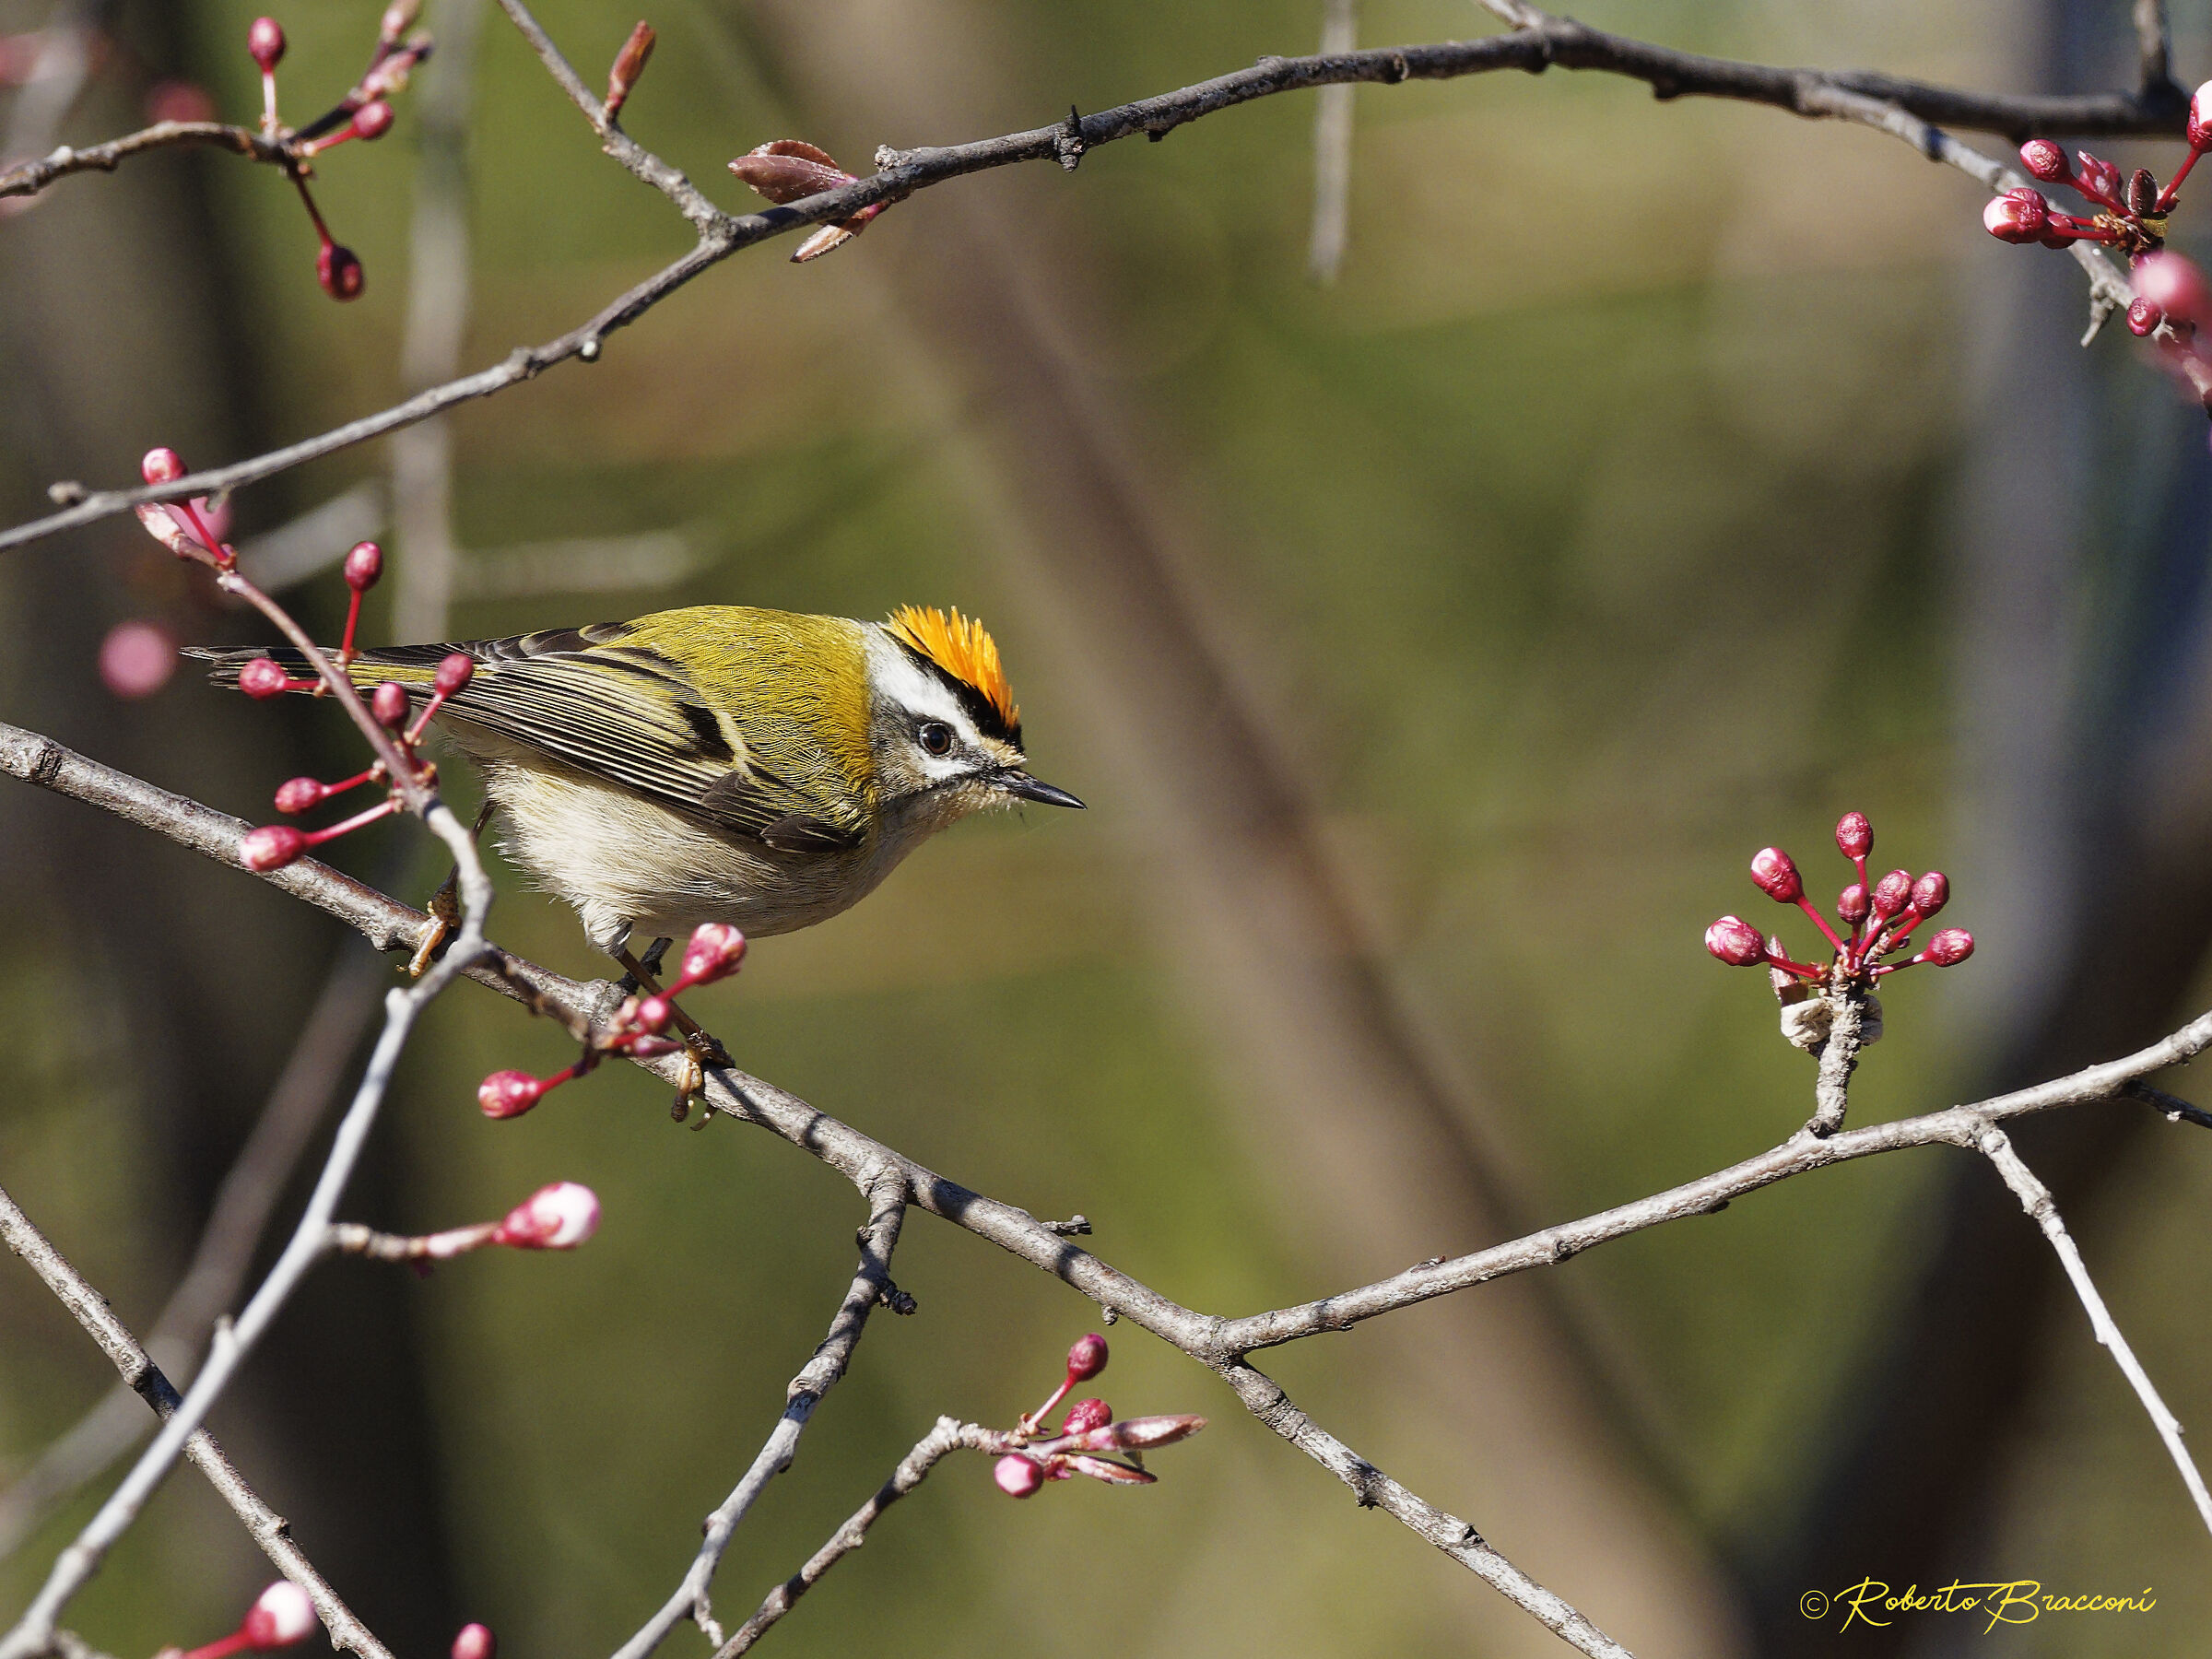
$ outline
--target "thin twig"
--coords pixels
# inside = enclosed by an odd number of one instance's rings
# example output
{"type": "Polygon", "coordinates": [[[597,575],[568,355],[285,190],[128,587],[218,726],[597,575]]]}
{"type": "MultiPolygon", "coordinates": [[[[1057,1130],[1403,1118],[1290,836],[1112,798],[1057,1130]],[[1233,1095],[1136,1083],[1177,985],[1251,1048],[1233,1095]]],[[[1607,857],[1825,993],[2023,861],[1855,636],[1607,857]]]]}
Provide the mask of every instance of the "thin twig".
{"type": "Polygon", "coordinates": [[[949,1417],[940,1417],[932,1430],[913,1447],[878,1490],[790,1578],[774,1589],[738,1630],[719,1645],[713,1659],[731,1659],[748,1651],[835,1563],[863,1545],[871,1527],[891,1505],[913,1490],[943,1457],[959,1449],[992,1450],[1002,1433],[949,1417]]]}
{"type": "Polygon", "coordinates": [[[0,174],[0,197],[34,195],[63,176],[89,171],[112,171],[123,160],[152,151],[177,147],[210,147],[231,151],[255,162],[286,166],[292,160],[281,143],[247,127],[210,122],[165,121],[102,144],[77,148],[64,146],[42,158],[20,164],[0,174]]]}
{"type": "MultiPolygon", "coordinates": [[[[1322,57],[1264,57],[1256,66],[1076,119],[964,145],[878,152],[878,173],[789,206],[735,217],[713,207],[682,174],[621,134],[517,0],[500,1],[614,156],[673,200],[700,232],[700,242],[683,257],[617,298],[588,322],[543,346],[516,347],[501,364],[428,390],[386,409],[265,454],[157,486],[93,492],[63,511],[0,532],[1,551],[147,503],[235,488],[520,383],[569,359],[597,359],[603,341],[708,268],[744,248],[816,223],[849,218],[865,206],[894,202],[952,178],[1009,165],[1064,158],[1142,134],[1157,140],[1186,123],[1265,97],[1326,86],[1451,78],[1512,68],[1536,74],[1553,66],[1616,74],[1647,82],[1661,98],[1712,97],[1759,103],[1810,118],[1848,119],[1889,133],[1987,182],[2006,170],[1945,135],[1935,124],[2024,138],[2042,132],[2100,135],[2180,135],[2185,105],[2178,91],[1996,97],[1878,74],[1788,69],[1684,53],[1519,7],[1507,14],[1538,20],[1482,40],[1372,49],[1322,57]]],[[[2074,250],[2107,298],[2127,288],[2124,278],[2078,243],[2074,250]]]]}
{"type": "Polygon", "coordinates": [[[2008,1136],[1994,1124],[1983,1121],[1972,1133],[1971,1144],[1987,1157],[2051,1243],[2088,1316],[2098,1342],[2108,1349],[2155,1425],[2208,1532],[2212,1532],[2212,1495],[2183,1441],[2183,1427],[2164,1403],[2112,1317],[2056,1208],[2053,1195],[2018,1156],[2008,1136]]]}
{"type": "MultiPolygon", "coordinates": [[[[618,1651],[614,1659],[644,1659],[683,1618],[691,1618],[717,1646],[724,1639],[712,1618],[709,1591],[717,1568],[740,1522],[770,1481],[789,1467],[800,1437],[817,1405],[844,1374],[873,1308],[896,1294],[888,1272],[905,1214],[907,1194],[901,1170],[888,1160],[864,1191],[870,1203],[870,1218],[858,1235],[862,1259],[823,1342],[788,1386],[786,1406],[773,1431],[729,1497],[706,1519],[703,1542],[675,1594],[618,1651]]],[[[901,1311],[912,1312],[911,1299],[901,1311]]]]}
{"type": "MultiPolygon", "coordinates": [[[[272,1214],[338,1084],[342,1069],[359,1043],[386,971],[379,959],[352,947],[343,950],[238,1157],[220,1185],[191,1261],[145,1341],[148,1351],[182,1375],[188,1372],[218,1316],[234,1302],[272,1214]]],[[[0,1559],[9,1555],[53,1508],[100,1473],[141,1437],[147,1426],[129,1386],[119,1386],[47,1449],[0,1497],[0,1559]]]]}
{"type": "MultiPolygon", "coordinates": [[[[1354,119],[1355,87],[1347,83],[1324,87],[1317,95],[1315,114],[1313,211],[1308,254],[1309,276],[1324,286],[1335,281],[1347,243],[1348,204],[1354,119]]],[[[1320,54],[1325,57],[1357,49],[1358,0],[1324,0],[1320,54]]]]}
{"type": "MultiPolygon", "coordinates": [[[[288,1524],[263,1501],[204,1429],[195,1428],[181,1438],[182,1453],[205,1475],[282,1574],[307,1592],[334,1645],[367,1659],[393,1659],[390,1653],[328,1584],[288,1535],[288,1524]]],[[[4,1191],[0,1189],[0,1238],[29,1264],[116,1366],[124,1382],[171,1424],[181,1403],[173,1386],[98,1292],[85,1281],[4,1191]]],[[[59,1652],[65,1657],[84,1645],[48,1622],[36,1640],[19,1647],[26,1655],[59,1652]]]]}
{"type": "Polygon", "coordinates": [[[1824,1138],[1841,1130],[1847,1112],[1849,1081],[1859,1058],[1865,1009],[1865,993],[1854,985],[1845,984],[1828,988],[1826,994],[1830,1018],[1829,1033],[1820,1049],[1816,1086],[1816,1114],[1805,1124],[1808,1134],[1824,1138]]]}
{"type": "Polygon", "coordinates": [[[2186,1121],[2204,1127],[2212,1127],[2212,1113],[2175,1096],[2137,1081],[2129,1085],[2122,1091],[2126,1095],[2142,1101],[2167,1117],[2171,1121],[2186,1121]]]}

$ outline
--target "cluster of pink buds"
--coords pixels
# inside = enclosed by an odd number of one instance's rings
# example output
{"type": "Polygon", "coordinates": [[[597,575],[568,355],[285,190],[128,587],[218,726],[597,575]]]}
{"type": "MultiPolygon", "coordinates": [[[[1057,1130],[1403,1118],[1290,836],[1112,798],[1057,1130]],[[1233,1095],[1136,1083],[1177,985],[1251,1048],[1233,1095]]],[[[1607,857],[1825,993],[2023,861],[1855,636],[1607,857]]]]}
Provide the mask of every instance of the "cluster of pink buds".
{"type": "Polygon", "coordinates": [[[1864,813],[1846,813],[1835,828],[1836,845],[1856,869],[1857,880],[1841,889],[1835,911],[1846,932],[1840,935],[1806,897],[1798,869],[1786,852],[1771,846],[1759,852],[1749,865],[1753,882],[1774,901],[1801,908],[1826,937],[1835,953],[1830,965],[1820,966],[1791,959],[1778,936],[1767,935],[1736,915],[1724,915],[1706,928],[1705,947],[1715,958],[1732,966],[1767,966],[1783,975],[1815,982],[1846,980],[1869,981],[1923,962],[1947,968],[1964,960],[1975,948],[1971,934],[1953,927],[1936,932],[1920,952],[1900,962],[1882,960],[1912,947],[1913,931],[1946,907],[1949,892],[1947,877],[1938,870],[1915,877],[1904,869],[1892,870],[1869,886],[1866,862],[1873,847],[1873,828],[1864,813]]]}
{"type": "Polygon", "coordinates": [[[528,1112],[551,1089],[589,1074],[610,1053],[652,1059],[675,1053],[684,1045],[662,1035],[681,1018],[673,999],[688,990],[724,979],[739,971],[747,945],[740,929],[726,924],[705,924],[695,929],[686,947],[679,975],[659,994],[626,998],[605,1030],[596,1031],[577,1062],[545,1078],[519,1070],[502,1070],[488,1076],[479,1086],[477,1098],[485,1115],[498,1120],[528,1112]]]}
{"type": "Polygon", "coordinates": [[[188,1651],[171,1647],[162,1650],[159,1659],[226,1659],[238,1653],[272,1651],[299,1643],[320,1628],[320,1620],[306,1592],[288,1581],[279,1580],[267,1586],[255,1600],[238,1630],[226,1637],[188,1651]]]}
{"type": "Polygon", "coordinates": [[[1057,1431],[1051,1430],[1043,1420],[1079,1382],[1087,1382],[1104,1371],[1110,1355],[1104,1337],[1092,1333],[1078,1339],[1069,1349],[1064,1380],[1040,1407],[1019,1418],[994,1468],[994,1481],[1007,1496],[1028,1499],[1050,1480],[1064,1480],[1078,1474],[1111,1484],[1145,1485],[1157,1479],[1141,1466],[1143,1452],[1187,1438],[1206,1425],[1203,1416],[1166,1415],[1115,1421],[1111,1406],[1100,1398],[1081,1398],[1070,1408],[1057,1431]],[[1107,1453],[1124,1453],[1128,1462],[1102,1455],[1107,1453]]]}
{"type": "Polygon", "coordinates": [[[291,133],[283,128],[278,115],[276,71],[288,47],[283,29],[273,18],[260,17],[248,28],[248,52],[260,69],[263,87],[262,132],[270,138],[280,140],[289,161],[287,169],[318,236],[317,266],[318,282],[335,300],[350,300],[362,292],[366,278],[359,257],[332,236],[309,190],[312,157],[350,139],[373,141],[391,130],[394,118],[390,99],[404,89],[414,69],[430,53],[431,41],[428,34],[408,32],[419,10],[419,0],[393,0],[382,15],[377,41],[368,70],[351,90],[324,115],[291,133]]]}
{"type": "MultiPolygon", "coordinates": [[[[787,205],[858,182],[855,176],[841,169],[831,157],[818,147],[797,139],[767,142],[728,164],[731,171],[758,194],[777,205],[787,205]]],[[[802,241],[791,257],[793,263],[806,263],[835,250],[863,230],[889,204],[877,202],[846,218],[818,227],[802,241]]]]}
{"type": "MultiPolygon", "coordinates": [[[[380,803],[335,824],[308,832],[282,823],[252,830],[241,841],[240,857],[247,868],[265,873],[288,865],[312,848],[342,836],[400,810],[403,804],[381,759],[357,774],[333,783],[304,776],[288,780],[275,792],[275,806],[288,817],[305,812],[337,794],[364,785],[383,784],[387,792],[380,803]]],[[[452,653],[442,659],[432,678],[430,695],[410,719],[412,701],[408,687],[393,680],[376,686],[368,702],[373,717],[392,734],[393,741],[418,781],[429,782],[436,769],[417,754],[429,724],[448,700],[466,686],[474,675],[474,661],[465,653],[452,653]]],[[[251,697],[265,698],[288,690],[321,689],[320,681],[292,679],[274,658],[261,657],[248,663],[241,669],[240,685],[251,697]]],[[[358,544],[345,561],[349,585],[360,571],[372,582],[382,556],[373,543],[358,544]]],[[[341,662],[350,662],[361,586],[356,585],[341,662]]]]}
{"type": "Polygon", "coordinates": [[[488,1246],[530,1250],[565,1250],[576,1248],[594,1235],[600,1220],[600,1203],[591,1189],[571,1182],[558,1182],[540,1188],[498,1221],[479,1223],[425,1235],[409,1236],[384,1234],[353,1224],[333,1228],[333,1241],[336,1249],[382,1260],[409,1262],[421,1268],[488,1246]]]}

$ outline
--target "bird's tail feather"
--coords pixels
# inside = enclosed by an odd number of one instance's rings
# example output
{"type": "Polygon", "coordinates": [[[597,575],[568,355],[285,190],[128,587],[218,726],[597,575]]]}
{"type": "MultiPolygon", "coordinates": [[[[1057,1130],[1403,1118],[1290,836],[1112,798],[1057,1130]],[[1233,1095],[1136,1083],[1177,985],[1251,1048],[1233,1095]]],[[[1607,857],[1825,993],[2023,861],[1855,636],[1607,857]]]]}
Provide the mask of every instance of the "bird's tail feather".
{"type": "MultiPolygon", "coordinates": [[[[451,645],[423,645],[382,648],[359,653],[349,666],[349,676],[357,686],[367,686],[390,680],[410,685],[430,684],[441,662],[456,648],[451,645]]],[[[241,670],[247,663],[265,656],[273,659],[293,678],[312,678],[304,653],[290,645],[239,649],[188,647],[181,654],[210,665],[209,682],[221,688],[237,689],[241,670]]],[[[337,652],[327,645],[323,651],[335,660],[337,652]]]]}

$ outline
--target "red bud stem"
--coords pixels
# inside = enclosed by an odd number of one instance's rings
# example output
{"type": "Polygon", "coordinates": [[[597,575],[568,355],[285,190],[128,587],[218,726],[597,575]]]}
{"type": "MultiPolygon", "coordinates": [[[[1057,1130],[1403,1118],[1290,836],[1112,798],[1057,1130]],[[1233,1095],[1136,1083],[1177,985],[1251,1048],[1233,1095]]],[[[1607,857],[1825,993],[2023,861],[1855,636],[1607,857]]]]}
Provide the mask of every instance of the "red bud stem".
{"type": "Polygon", "coordinates": [[[356,636],[363,598],[362,590],[357,588],[350,591],[348,611],[337,660],[339,667],[344,668],[351,664],[356,654],[356,636]]]}
{"type": "Polygon", "coordinates": [[[1843,942],[1812,902],[1801,892],[1794,901],[1816,924],[1839,954],[1843,953],[1846,947],[1843,942]]]}
{"type": "Polygon", "coordinates": [[[2183,182],[2203,152],[2192,147],[2188,151],[2173,174],[2159,195],[2154,211],[2162,215],[2171,208],[2183,182]]]}
{"type": "Polygon", "coordinates": [[[399,810],[400,804],[396,797],[389,796],[380,804],[339,823],[308,834],[304,837],[307,845],[316,845],[346,834],[399,810]]]}

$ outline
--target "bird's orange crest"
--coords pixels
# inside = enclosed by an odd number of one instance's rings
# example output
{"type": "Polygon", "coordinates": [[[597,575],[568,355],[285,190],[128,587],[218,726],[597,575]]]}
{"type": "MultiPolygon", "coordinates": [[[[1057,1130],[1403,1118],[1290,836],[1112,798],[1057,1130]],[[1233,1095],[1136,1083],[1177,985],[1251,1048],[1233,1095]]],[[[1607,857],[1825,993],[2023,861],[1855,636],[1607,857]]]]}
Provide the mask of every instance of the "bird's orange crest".
{"type": "Polygon", "coordinates": [[[936,608],[904,606],[894,612],[885,624],[893,636],[982,695],[1013,732],[1019,732],[1019,713],[1001,664],[998,647],[978,619],[963,618],[957,608],[948,613],[936,608]]]}

